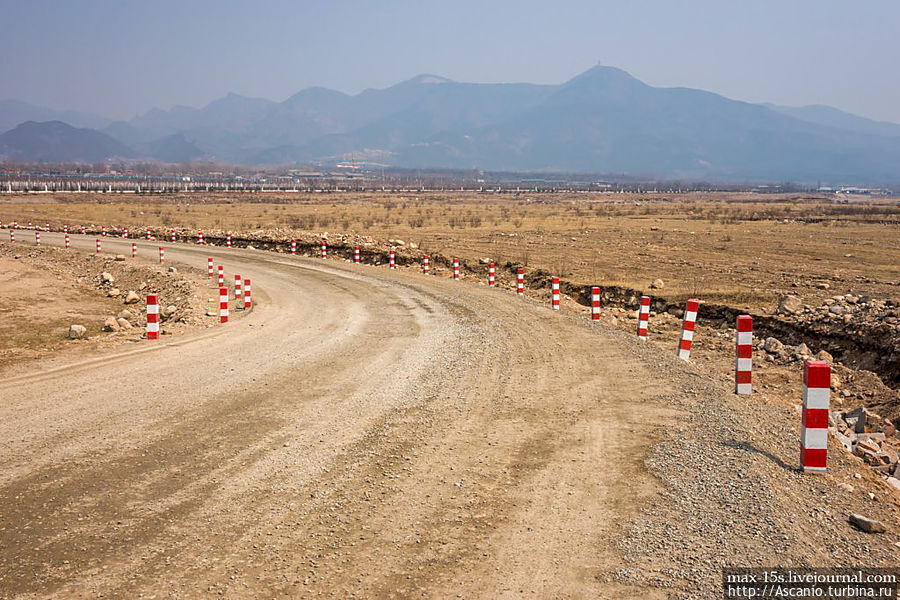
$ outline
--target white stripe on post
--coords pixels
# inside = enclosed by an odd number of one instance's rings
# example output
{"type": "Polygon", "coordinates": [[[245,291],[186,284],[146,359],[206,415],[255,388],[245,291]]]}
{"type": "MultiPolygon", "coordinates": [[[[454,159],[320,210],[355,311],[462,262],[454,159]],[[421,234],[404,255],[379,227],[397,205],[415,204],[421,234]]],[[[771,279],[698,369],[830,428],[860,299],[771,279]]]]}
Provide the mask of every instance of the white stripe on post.
{"type": "Polygon", "coordinates": [[[219,287],[220,305],[220,323],[224,323],[228,322],[229,314],[229,296],[227,288],[223,287],[219,287]]]}
{"type": "Polygon", "coordinates": [[[648,296],[641,296],[640,301],[640,305],[638,319],[638,330],[637,335],[641,341],[647,341],[648,335],[649,316],[650,310],[651,298],[648,296]]]}
{"type": "Polygon", "coordinates": [[[808,360],[804,362],[803,381],[800,466],[804,472],[821,473],[826,472],[827,462],[827,447],[831,378],[831,366],[823,361],[808,360]]]}
{"type": "Polygon", "coordinates": [[[554,276],[552,279],[552,308],[555,310],[559,310],[560,304],[560,288],[559,277],[554,276]]]}
{"type": "Polygon", "coordinates": [[[693,300],[687,300],[678,351],[678,358],[688,361],[690,356],[695,328],[695,324],[699,307],[699,301],[693,300]]]}
{"type": "Polygon", "coordinates": [[[738,315],[736,321],[736,348],[735,371],[735,394],[748,395],[752,393],[752,358],[753,354],[752,337],[752,317],[748,315],[738,315]]]}
{"type": "Polygon", "coordinates": [[[147,339],[158,339],[159,333],[159,309],[158,294],[147,294],[147,306],[146,308],[147,312],[147,339]]]}

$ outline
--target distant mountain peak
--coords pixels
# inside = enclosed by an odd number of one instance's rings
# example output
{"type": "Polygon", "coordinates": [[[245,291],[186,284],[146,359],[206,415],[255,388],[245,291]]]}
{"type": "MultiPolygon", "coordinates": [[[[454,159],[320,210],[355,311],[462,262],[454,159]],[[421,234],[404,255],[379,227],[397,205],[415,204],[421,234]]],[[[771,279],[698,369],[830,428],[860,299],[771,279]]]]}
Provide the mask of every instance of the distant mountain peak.
{"type": "Polygon", "coordinates": [[[420,74],[408,81],[412,83],[423,84],[433,84],[452,83],[452,80],[437,75],[429,74],[420,74]]]}

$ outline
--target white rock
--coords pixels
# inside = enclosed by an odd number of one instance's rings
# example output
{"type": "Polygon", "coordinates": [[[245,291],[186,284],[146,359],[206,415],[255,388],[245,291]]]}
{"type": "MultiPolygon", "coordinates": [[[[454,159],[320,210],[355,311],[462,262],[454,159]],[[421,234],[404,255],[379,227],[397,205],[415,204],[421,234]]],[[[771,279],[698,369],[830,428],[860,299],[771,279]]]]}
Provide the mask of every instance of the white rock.
{"type": "Polygon", "coordinates": [[[83,339],[86,334],[86,328],[79,324],[71,324],[68,333],[68,339],[83,339]]]}

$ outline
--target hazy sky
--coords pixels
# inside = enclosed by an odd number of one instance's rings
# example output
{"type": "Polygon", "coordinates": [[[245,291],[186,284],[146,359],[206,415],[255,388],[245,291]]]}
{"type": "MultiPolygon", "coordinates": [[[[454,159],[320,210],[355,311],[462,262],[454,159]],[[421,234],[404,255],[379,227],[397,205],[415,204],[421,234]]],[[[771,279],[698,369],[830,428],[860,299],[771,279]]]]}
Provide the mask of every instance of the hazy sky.
{"type": "Polygon", "coordinates": [[[116,118],[129,117],[154,107],[201,106],[229,92],[281,101],[304,87],[319,85],[355,94],[368,87],[385,87],[427,71],[461,81],[560,83],[598,63],[622,68],[651,85],[697,87],[742,100],[796,105],[822,103],[874,118],[900,122],[900,0],[758,0],[735,2],[729,0],[507,1],[363,1],[93,0],[0,0],[3,27],[0,44],[0,96],[52,107],[88,111],[116,118]]]}

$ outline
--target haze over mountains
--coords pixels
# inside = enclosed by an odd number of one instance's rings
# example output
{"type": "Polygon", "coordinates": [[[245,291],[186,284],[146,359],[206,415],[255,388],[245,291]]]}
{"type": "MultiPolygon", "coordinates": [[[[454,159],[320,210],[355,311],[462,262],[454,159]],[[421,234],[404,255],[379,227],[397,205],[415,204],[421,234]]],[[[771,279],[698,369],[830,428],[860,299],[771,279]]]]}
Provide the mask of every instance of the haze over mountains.
{"type": "Polygon", "coordinates": [[[178,106],[166,111],[156,109],[127,121],[112,122],[92,115],[51,111],[12,101],[0,102],[0,128],[13,128],[0,136],[0,155],[15,161],[96,161],[105,158],[146,158],[175,163],[204,160],[226,163],[294,166],[334,163],[352,158],[391,166],[528,171],[543,170],[637,175],[666,178],[733,180],[813,180],[875,183],[900,181],[900,125],[873,121],[821,105],[798,108],[745,103],[696,89],[650,87],[617,68],[597,66],[560,85],[458,83],[433,75],[422,75],[383,90],[366,90],[354,96],[322,88],[308,88],[281,102],[230,94],[200,109],[178,106]],[[66,128],[66,123],[99,130],[66,128]]]}

